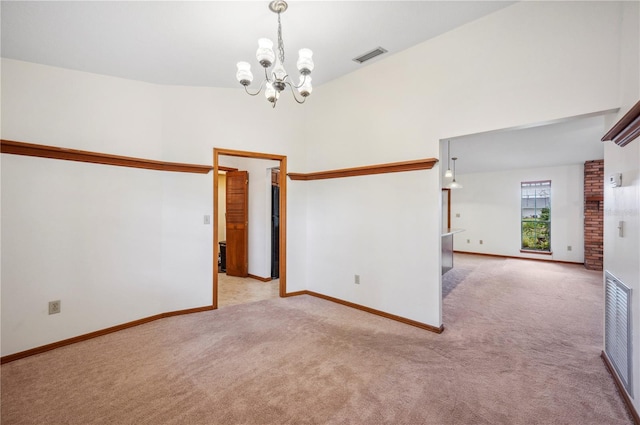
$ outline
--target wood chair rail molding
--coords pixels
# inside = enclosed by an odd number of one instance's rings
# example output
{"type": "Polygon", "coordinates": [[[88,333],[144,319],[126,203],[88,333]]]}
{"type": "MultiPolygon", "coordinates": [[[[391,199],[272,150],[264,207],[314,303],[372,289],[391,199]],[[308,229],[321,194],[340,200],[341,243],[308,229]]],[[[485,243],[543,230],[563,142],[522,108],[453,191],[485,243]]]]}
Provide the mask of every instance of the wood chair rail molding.
{"type": "Polygon", "coordinates": [[[373,165],[351,168],[340,169],[316,172],[308,173],[289,173],[287,174],[291,180],[300,180],[307,181],[311,180],[328,179],[379,174],[401,172],[431,169],[439,161],[434,158],[429,158],[417,160],[373,165]]]}
{"type": "MultiPolygon", "coordinates": [[[[207,165],[190,164],[167,162],[140,158],[121,156],[95,152],[63,148],[2,139],[0,145],[0,153],[55,159],[98,164],[164,171],[208,174],[214,167],[207,165]]],[[[228,171],[233,169],[225,170],[226,167],[218,167],[223,171],[228,171]]]]}
{"type": "Polygon", "coordinates": [[[640,101],[638,101],[604,136],[603,135],[602,141],[612,141],[623,148],[625,146],[636,138],[640,136],[640,101]]]}

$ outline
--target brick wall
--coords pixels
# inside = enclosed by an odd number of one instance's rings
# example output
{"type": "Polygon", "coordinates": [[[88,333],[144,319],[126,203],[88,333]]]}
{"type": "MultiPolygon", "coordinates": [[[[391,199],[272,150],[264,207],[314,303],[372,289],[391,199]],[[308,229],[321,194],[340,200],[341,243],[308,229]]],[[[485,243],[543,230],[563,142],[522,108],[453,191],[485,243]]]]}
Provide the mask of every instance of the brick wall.
{"type": "Polygon", "coordinates": [[[590,270],[603,270],[603,227],[604,205],[603,197],[604,193],[603,189],[604,179],[604,160],[585,161],[584,170],[584,196],[585,200],[584,211],[584,253],[585,257],[584,262],[585,267],[590,270]]]}

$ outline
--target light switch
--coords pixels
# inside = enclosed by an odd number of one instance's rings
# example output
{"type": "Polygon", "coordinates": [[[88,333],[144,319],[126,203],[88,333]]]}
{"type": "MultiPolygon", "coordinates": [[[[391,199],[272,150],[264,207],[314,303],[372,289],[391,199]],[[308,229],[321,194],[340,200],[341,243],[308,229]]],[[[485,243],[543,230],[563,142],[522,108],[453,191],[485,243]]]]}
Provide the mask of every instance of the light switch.
{"type": "Polygon", "coordinates": [[[204,224],[207,225],[211,223],[210,216],[211,215],[204,215],[204,224]]]}
{"type": "Polygon", "coordinates": [[[623,237],[623,235],[624,221],[620,221],[617,227],[619,231],[619,237],[623,237]]]}

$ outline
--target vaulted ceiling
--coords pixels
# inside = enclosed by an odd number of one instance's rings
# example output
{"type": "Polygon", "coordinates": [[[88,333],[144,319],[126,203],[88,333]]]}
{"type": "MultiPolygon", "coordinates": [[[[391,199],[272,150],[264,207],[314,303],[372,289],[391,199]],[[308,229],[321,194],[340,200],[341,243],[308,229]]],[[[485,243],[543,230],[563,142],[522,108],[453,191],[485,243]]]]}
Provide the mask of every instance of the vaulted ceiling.
{"type": "MultiPolygon", "coordinates": [[[[240,87],[235,78],[236,62],[243,60],[251,63],[255,75],[259,67],[255,57],[258,37],[266,37],[276,41],[277,15],[269,10],[267,1],[4,1],[1,5],[2,56],[9,58],[136,80],[162,84],[221,87],[240,87]]],[[[285,66],[293,73],[298,49],[305,47],[313,50],[316,67],[313,73],[314,85],[318,86],[362,67],[510,5],[511,1],[299,1],[291,0],[287,11],[282,14],[283,37],[286,53],[285,66]],[[356,63],[352,59],[379,46],[387,49],[388,53],[363,65],[356,63]]]]}
{"type": "MultiPolygon", "coordinates": [[[[2,57],[159,84],[240,88],[235,78],[236,62],[243,60],[250,62],[257,79],[259,66],[254,56],[259,37],[276,38],[277,16],[268,9],[267,1],[1,1],[2,57]]],[[[292,1],[282,20],[287,69],[294,71],[298,48],[307,47],[313,49],[316,66],[313,72],[314,86],[318,86],[460,26],[511,5],[512,1],[292,1]],[[388,49],[387,53],[363,64],[356,63],[352,59],[379,46],[388,49]]],[[[490,171],[502,169],[577,163],[604,157],[600,138],[606,130],[603,115],[525,129],[495,132],[452,139],[452,154],[460,158],[457,164],[460,173],[490,171]]]]}

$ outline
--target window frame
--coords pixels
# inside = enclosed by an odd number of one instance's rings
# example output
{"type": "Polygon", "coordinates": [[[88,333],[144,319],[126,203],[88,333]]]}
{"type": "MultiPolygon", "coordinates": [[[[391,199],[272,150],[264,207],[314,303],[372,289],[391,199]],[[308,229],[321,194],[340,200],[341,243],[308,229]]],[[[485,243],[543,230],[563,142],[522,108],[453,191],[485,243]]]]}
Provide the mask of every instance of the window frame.
{"type": "Polygon", "coordinates": [[[522,181],[520,185],[520,252],[551,255],[552,254],[551,245],[551,225],[552,181],[550,180],[522,181]],[[532,199],[529,197],[525,197],[525,190],[536,187],[545,188],[548,192],[548,196],[544,197],[538,195],[536,190],[533,195],[534,203],[533,207],[524,199],[532,199]],[[542,247],[532,246],[530,242],[525,245],[525,240],[531,239],[531,236],[525,236],[525,223],[529,224],[533,223],[533,235],[537,242],[535,244],[541,243],[542,247]],[[533,209],[533,213],[529,219],[525,216],[525,210],[530,210],[533,209]],[[543,205],[538,205],[537,199],[546,199],[543,205]],[[546,208],[546,217],[543,215],[546,208]],[[541,229],[540,233],[537,229],[541,229]]]}

